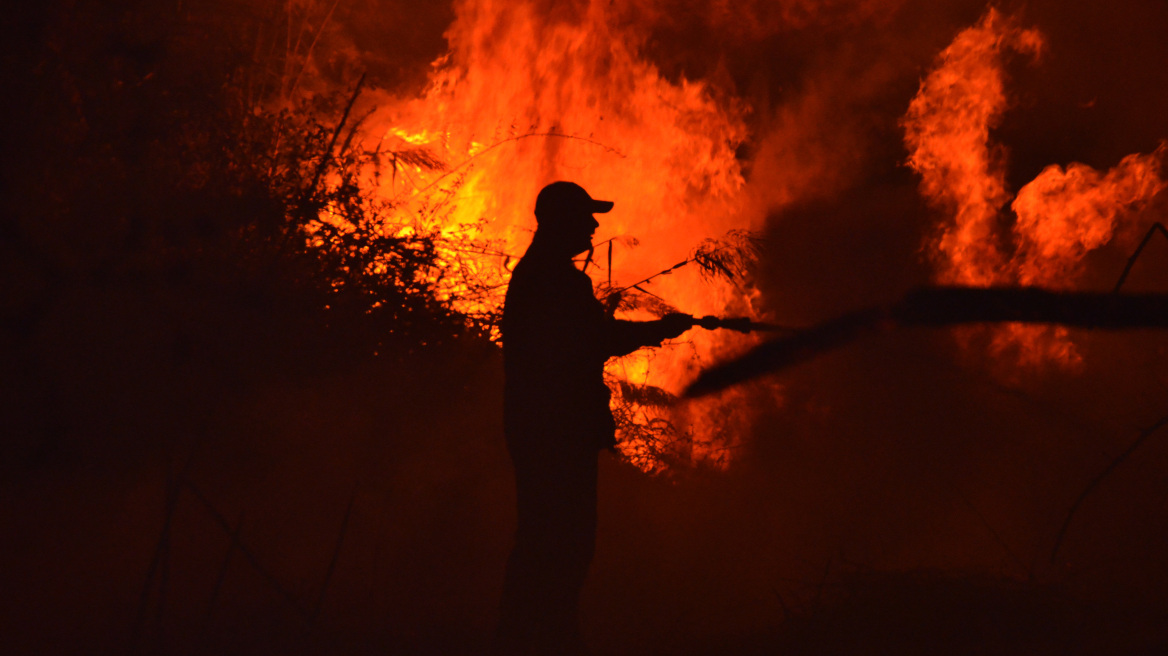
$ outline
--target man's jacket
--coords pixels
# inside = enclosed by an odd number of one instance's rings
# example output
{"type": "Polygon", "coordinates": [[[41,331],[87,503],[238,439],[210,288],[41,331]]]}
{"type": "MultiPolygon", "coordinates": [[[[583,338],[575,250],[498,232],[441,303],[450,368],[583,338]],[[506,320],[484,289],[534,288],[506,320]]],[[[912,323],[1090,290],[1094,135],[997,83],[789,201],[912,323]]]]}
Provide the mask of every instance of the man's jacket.
{"type": "Polygon", "coordinates": [[[568,259],[547,257],[534,244],[515,267],[506,296],[502,326],[505,378],[504,422],[507,439],[512,448],[603,448],[615,445],[615,426],[609,406],[610,394],[602,376],[607,358],[627,354],[643,346],[659,344],[664,338],[659,322],[632,322],[610,318],[593,294],[591,280],[568,259]]]}

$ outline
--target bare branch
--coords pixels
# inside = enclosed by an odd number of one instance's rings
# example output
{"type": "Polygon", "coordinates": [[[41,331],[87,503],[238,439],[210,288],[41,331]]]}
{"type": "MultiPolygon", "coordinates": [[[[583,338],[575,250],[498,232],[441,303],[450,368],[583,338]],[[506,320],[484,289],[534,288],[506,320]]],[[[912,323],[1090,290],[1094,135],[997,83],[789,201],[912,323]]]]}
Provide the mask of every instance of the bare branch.
{"type": "Polygon", "coordinates": [[[1078,509],[1094,489],[1129,457],[1151,436],[1168,424],[1168,414],[1149,427],[1141,431],[1139,435],[1126,450],[1108,464],[1097,476],[1092,479],[1070,507],[1057,535],[1051,552],[1050,561],[1053,563],[1064,540],[1067,531],[1078,509]]]}

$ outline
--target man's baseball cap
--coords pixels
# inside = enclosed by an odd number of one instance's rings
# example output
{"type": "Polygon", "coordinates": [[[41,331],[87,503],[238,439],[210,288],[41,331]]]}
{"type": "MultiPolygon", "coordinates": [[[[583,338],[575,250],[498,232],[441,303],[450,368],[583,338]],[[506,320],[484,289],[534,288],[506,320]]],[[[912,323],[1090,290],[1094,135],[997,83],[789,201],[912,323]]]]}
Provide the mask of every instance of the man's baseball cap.
{"type": "Polygon", "coordinates": [[[607,213],[613,208],[614,203],[610,201],[595,200],[578,184],[565,181],[558,181],[547,185],[540,192],[537,197],[534,211],[538,222],[583,210],[589,213],[607,213]]]}

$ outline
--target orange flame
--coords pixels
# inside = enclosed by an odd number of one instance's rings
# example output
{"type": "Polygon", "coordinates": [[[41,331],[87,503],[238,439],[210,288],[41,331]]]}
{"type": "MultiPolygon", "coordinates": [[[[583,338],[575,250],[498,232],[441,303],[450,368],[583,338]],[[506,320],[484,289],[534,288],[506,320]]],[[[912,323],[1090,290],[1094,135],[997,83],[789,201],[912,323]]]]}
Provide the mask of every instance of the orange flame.
{"type": "MultiPolygon", "coordinates": [[[[1037,57],[1042,51],[1043,37],[1037,30],[1020,28],[1015,21],[991,8],[978,24],[961,32],[938,57],[937,66],[923,81],[903,121],[910,165],[920,174],[922,194],[947,217],[928,247],[936,268],[937,282],[968,285],[1019,284],[1065,287],[1074,285],[1086,253],[1110,243],[1118,224],[1166,186],[1159,169],[1160,153],[1130,155],[1104,175],[1083,164],[1049,167],[1019,191],[1010,206],[1018,219],[1010,228],[1002,211],[1011,198],[1005,182],[1005,149],[990,142],[990,130],[998,125],[1008,105],[1002,58],[1010,51],[1037,57]]],[[[993,330],[990,350],[1001,357],[1009,352],[1020,365],[1037,366],[1052,363],[1073,370],[1082,359],[1067,329],[1008,325],[993,330]]]]}
{"type": "Polygon", "coordinates": [[[1012,205],[1017,218],[1015,233],[1021,242],[1013,263],[1022,284],[1064,287],[1073,277],[1087,252],[1109,243],[1119,227],[1119,221],[1165,187],[1165,181],[1160,176],[1160,151],[1156,153],[1128,155],[1116,166],[1104,174],[1082,164],[1073,163],[1064,168],[1054,165],[1048,167],[1019,191],[1012,205]]]}
{"type": "Polygon", "coordinates": [[[1042,48],[1042,36],[1034,30],[1023,30],[991,8],[978,25],[962,31],[938,57],[939,65],[924,81],[909,107],[904,123],[910,165],[922,176],[921,189],[927,199],[953,217],[933,243],[939,282],[984,285],[1000,282],[1002,257],[997,237],[1000,221],[999,209],[1009,200],[1002,153],[990,145],[989,133],[999,122],[1007,106],[1001,60],[1006,49],[1036,55],[1042,48]]]}

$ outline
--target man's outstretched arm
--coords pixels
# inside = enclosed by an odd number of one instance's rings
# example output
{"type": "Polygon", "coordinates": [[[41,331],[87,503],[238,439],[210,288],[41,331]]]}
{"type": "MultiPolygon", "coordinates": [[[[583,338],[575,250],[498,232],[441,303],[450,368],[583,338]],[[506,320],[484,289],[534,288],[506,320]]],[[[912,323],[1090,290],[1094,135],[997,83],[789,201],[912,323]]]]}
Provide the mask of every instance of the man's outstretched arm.
{"type": "Polygon", "coordinates": [[[608,321],[608,329],[607,350],[609,357],[625,355],[643,347],[660,345],[663,341],[677,337],[695,325],[694,318],[690,315],[679,313],[671,313],[658,320],[642,322],[612,319],[608,321]]]}

